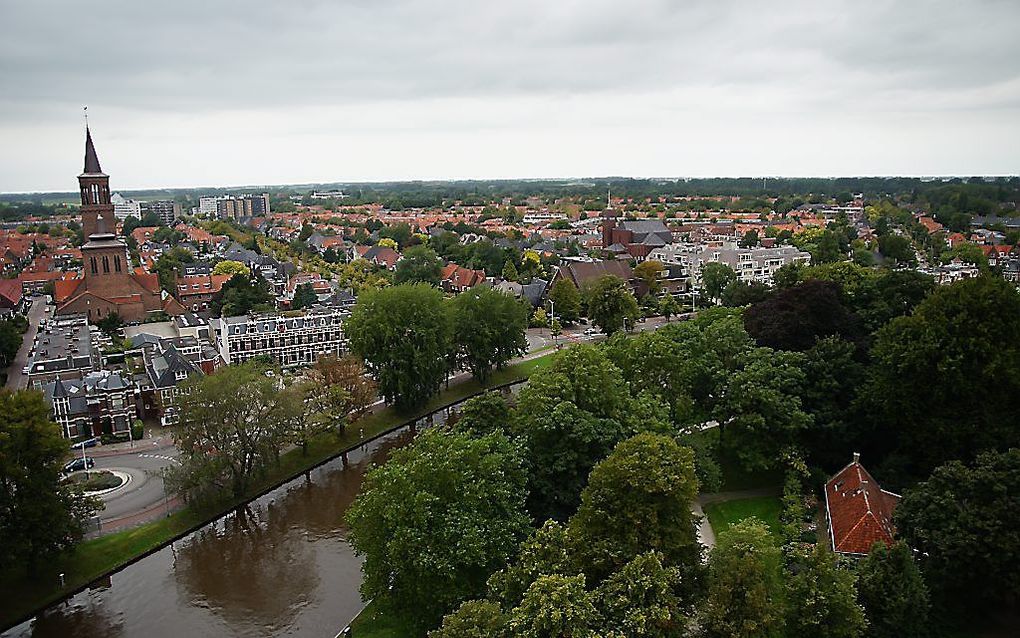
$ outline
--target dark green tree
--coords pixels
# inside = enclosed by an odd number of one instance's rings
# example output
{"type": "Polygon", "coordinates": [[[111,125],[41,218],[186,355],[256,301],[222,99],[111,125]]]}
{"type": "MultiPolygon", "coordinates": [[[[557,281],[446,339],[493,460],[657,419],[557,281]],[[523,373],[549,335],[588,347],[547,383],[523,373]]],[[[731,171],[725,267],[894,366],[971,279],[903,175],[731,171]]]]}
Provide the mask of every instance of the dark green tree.
{"type": "Polygon", "coordinates": [[[422,405],[438,391],[447,371],[446,354],[451,350],[449,316],[440,291],[426,284],[405,284],[386,288],[369,290],[361,294],[345,327],[353,351],[362,357],[379,384],[379,391],[386,399],[401,409],[422,405]]]}
{"type": "Polygon", "coordinates": [[[394,275],[394,282],[398,284],[422,282],[438,287],[442,276],[442,262],[433,250],[423,245],[417,245],[407,249],[398,263],[394,275]]]}
{"type": "Polygon", "coordinates": [[[630,637],[678,638],[686,635],[689,605],[685,605],[677,594],[682,585],[681,569],[664,566],[663,557],[657,552],[651,551],[639,555],[613,574],[596,589],[595,594],[598,608],[603,618],[602,629],[609,634],[630,637]]]}
{"type": "Polygon", "coordinates": [[[465,601],[482,595],[488,576],[507,563],[528,531],[528,519],[524,507],[526,477],[518,447],[500,434],[478,437],[442,431],[426,431],[410,446],[395,452],[388,463],[369,472],[362,490],[347,513],[350,541],[357,554],[364,556],[362,593],[420,630],[437,626],[441,618],[465,601]]]}
{"type": "MultiPolygon", "coordinates": [[[[608,457],[594,467],[582,495],[582,504],[568,526],[586,574],[595,582],[599,582],[644,552],[653,550],[661,553],[666,564],[681,568],[687,587],[693,586],[700,561],[701,547],[697,539],[696,522],[689,506],[698,492],[692,451],[680,445],[670,436],[644,433],[619,443],[608,457]]],[[[693,597],[693,591],[688,591],[687,602],[693,597]]]]}
{"type": "Polygon", "coordinates": [[[861,338],[861,329],[859,320],[843,303],[838,285],[831,282],[812,279],[792,287],[781,290],[769,298],[751,306],[744,312],[744,324],[747,331],[760,345],[780,350],[804,351],[814,346],[817,339],[837,334],[849,342],[855,342],[861,338]]]}
{"type": "Polygon", "coordinates": [[[463,363],[476,379],[484,383],[488,380],[494,368],[502,368],[515,357],[522,355],[528,350],[525,333],[528,323],[528,311],[526,307],[508,295],[488,287],[479,286],[461,293],[449,302],[450,322],[453,332],[453,343],[459,361],[463,363]]]}
{"type": "Polygon", "coordinates": [[[835,555],[822,543],[818,543],[813,550],[800,550],[793,558],[786,581],[788,603],[786,625],[788,635],[806,638],[856,638],[863,634],[866,624],[864,611],[857,601],[855,585],[856,576],[853,571],[839,566],[835,555]]]}
{"type": "Polygon", "coordinates": [[[464,403],[459,416],[453,424],[454,430],[462,432],[469,432],[479,435],[483,435],[495,432],[510,433],[510,408],[506,400],[501,393],[492,391],[473,398],[464,403]]]}
{"type": "Polygon", "coordinates": [[[859,562],[857,587],[859,603],[863,606],[868,622],[868,634],[877,638],[926,638],[930,632],[928,621],[930,609],[928,590],[909,547],[904,542],[897,542],[891,548],[880,542],[876,542],[867,556],[859,562]]]}
{"type": "Polygon", "coordinates": [[[611,334],[630,326],[637,318],[639,314],[638,304],[627,283],[622,279],[613,275],[604,275],[585,286],[584,295],[588,316],[605,334],[611,334]]]}
{"type": "Polygon", "coordinates": [[[297,286],[295,290],[294,297],[291,304],[292,309],[296,309],[308,308],[318,303],[318,298],[311,283],[302,283],[297,286]]]}
{"type": "Polygon", "coordinates": [[[50,420],[50,410],[42,394],[36,391],[12,392],[3,388],[0,392],[0,570],[23,567],[31,575],[43,560],[71,549],[82,537],[85,523],[100,505],[96,500],[86,497],[61,480],[61,472],[68,448],[59,427],[50,420]]]}
{"type": "Polygon", "coordinates": [[[954,460],[938,467],[927,480],[906,491],[893,515],[899,535],[921,557],[923,571],[939,605],[966,612],[971,617],[983,610],[992,610],[1005,601],[1016,600],[1020,592],[1020,510],[1016,503],[1020,489],[1020,447],[1002,453],[986,452],[969,465],[954,460]]]}
{"type": "Polygon", "coordinates": [[[916,307],[912,315],[897,318],[879,331],[871,354],[874,361],[869,382],[862,395],[862,403],[871,410],[875,427],[890,433],[882,437],[897,444],[911,462],[906,469],[912,476],[923,476],[934,467],[949,459],[969,460],[985,449],[1006,449],[1020,445],[1020,428],[1015,427],[1020,408],[1020,295],[1010,283],[996,277],[984,276],[941,287],[916,307]]]}
{"type": "Polygon", "coordinates": [[[559,321],[567,325],[574,323],[579,319],[581,310],[581,296],[576,286],[568,279],[564,277],[559,277],[552,286],[549,295],[549,299],[552,303],[552,310],[559,321]]]}
{"type": "Polygon", "coordinates": [[[742,521],[719,535],[718,543],[709,556],[707,597],[700,614],[700,623],[706,635],[712,638],[778,638],[783,635],[784,609],[780,549],[775,546],[765,523],[751,517],[742,521]]]}
{"type": "Polygon", "coordinates": [[[719,262],[710,262],[702,268],[701,273],[702,291],[706,294],[713,300],[718,300],[721,296],[724,289],[731,283],[737,280],[737,276],[733,269],[727,265],[719,262]]]}

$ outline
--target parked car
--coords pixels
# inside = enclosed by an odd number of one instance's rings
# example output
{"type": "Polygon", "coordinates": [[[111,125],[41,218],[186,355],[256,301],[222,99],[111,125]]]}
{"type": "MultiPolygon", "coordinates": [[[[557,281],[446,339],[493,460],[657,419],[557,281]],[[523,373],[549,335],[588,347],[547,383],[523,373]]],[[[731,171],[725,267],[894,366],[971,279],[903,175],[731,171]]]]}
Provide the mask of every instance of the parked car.
{"type": "Polygon", "coordinates": [[[602,333],[600,329],[594,326],[592,326],[585,330],[583,334],[590,337],[592,336],[601,335],[602,333]]]}
{"type": "Polygon", "coordinates": [[[27,366],[24,366],[22,370],[22,374],[27,376],[30,372],[30,366],[26,365],[27,366]]]}
{"type": "Polygon", "coordinates": [[[71,450],[81,450],[87,448],[94,447],[100,443],[100,437],[93,437],[76,443],[74,443],[70,446],[71,450]]]}
{"type": "Polygon", "coordinates": [[[91,457],[78,457],[65,464],[63,469],[64,473],[70,473],[78,471],[90,469],[94,467],[95,463],[94,459],[91,457]]]}

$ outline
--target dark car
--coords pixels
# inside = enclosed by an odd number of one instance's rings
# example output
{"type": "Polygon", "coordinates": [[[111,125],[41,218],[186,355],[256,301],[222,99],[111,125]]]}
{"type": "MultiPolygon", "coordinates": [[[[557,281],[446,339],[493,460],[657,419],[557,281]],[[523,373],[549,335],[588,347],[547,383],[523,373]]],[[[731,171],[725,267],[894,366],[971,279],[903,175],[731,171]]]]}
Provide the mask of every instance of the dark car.
{"type": "Polygon", "coordinates": [[[94,467],[95,463],[94,459],[91,457],[86,457],[82,458],[80,457],[72,460],[65,464],[63,469],[64,473],[71,473],[77,471],[90,469],[94,467]]]}

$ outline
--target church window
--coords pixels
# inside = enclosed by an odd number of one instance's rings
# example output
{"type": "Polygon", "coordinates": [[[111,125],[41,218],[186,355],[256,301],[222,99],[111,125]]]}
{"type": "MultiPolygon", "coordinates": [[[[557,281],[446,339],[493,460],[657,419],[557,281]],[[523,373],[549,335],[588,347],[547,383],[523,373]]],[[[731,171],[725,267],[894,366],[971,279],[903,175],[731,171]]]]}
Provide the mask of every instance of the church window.
{"type": "Polygon", "coordinates": [[[114,261],[115,271],[117,272],[121,272],[121,260],[120,256],[116,256],[114,257],[114,261]]]}
{"type": "Polygon", "coordinates": [[[102,257],[103,267],[103,272],[105,273],[109,273],[110,271],[109,257],[105,255],[102,257]]]}
{"type": "Polygon", "coordinates": [[[98,272],[97,261],[96,257],[91,257],[91,270],[92,274],[97,274],[98,272]]]}

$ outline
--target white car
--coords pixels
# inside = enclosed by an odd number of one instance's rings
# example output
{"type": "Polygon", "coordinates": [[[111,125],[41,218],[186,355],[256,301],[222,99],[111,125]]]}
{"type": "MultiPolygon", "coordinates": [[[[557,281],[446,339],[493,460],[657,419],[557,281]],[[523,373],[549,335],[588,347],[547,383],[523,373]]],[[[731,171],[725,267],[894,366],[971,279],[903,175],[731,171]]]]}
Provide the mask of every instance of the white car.
{"type": "Polygon", "coordinates": [[[586,336],[592,337],[603,334],[599,328],[592,326],[585,330],[583,334],[586,336]]]}

